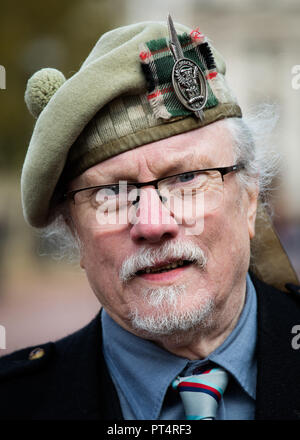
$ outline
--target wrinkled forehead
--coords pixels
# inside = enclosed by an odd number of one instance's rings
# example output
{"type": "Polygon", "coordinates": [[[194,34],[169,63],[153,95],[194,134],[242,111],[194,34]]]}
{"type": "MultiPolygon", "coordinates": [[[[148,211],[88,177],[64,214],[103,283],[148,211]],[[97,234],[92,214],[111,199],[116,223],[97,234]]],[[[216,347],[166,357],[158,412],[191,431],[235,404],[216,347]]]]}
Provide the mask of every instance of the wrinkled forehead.
{"type": "Polygon", "coordinates": [[[144,145],[140,147],[128,151],[108,159],[88,169],[70,183],[72,188],[79,186],[93,184],[95,180],[100,183],[108,183],[122,180],[135,181],[156,178],[178,172],[206,168],[229,166],[233,164],[234,156],[233,140],[227,125],[227,121],[223,120],[211,124],[202,128],[144,145]]]}

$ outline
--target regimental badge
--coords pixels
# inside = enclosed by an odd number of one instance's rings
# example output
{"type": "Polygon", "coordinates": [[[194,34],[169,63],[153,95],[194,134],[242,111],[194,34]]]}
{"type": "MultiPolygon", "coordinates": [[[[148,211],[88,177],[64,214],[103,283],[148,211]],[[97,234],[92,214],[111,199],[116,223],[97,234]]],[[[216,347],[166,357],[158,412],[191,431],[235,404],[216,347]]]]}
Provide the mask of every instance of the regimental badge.
{"type": "Polygon", "coordinates": [[[184,58],[177,61],[173,67],[172,78],[173,87],[178,98],[183,105],[188,109],[194,112],[198,117],[202,119],[203,112],[201,111],[206,104],[208,93],[206,81],[204,75],[199,67],[191,60],[184,58]]]}
{"type": "Polygon", "coordinates": [[[171,16],[168,15],[169,38],[170,42],[170,49],[173,55],[175,62],[172,73],[172,82],[177,97],[186,109],[194,112],[202,121],[203,118],[203,109],[207,101],[208,93],[208,89],[205,77],[199,66],[191,60],[184,57],[183,51],[178,38],[171,16]]]}

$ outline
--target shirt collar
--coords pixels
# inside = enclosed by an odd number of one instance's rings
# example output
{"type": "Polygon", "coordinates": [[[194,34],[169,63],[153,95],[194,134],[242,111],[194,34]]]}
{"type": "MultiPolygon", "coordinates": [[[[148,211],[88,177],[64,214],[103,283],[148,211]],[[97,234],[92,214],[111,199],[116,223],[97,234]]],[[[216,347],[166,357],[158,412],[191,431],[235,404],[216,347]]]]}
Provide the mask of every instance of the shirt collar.
{"type": "Polygon", "coordinates": [[[256,343],[256,298],[255,289],[249,276],[247,274],[246,287],[246,299],[244,307],[236,327],[221,345],[205,359],[193,361],[176,356],[160,347],[151,341],[143,339],[123,329],[103,310],[102,316],[103,346],[104,356],[113,380],[118,388],[126,398],[137,419],[157,419],[161,410],[166,392],[172,380],[184,370],[186,375],[190,374],[194,368],[209,361],[213,361],[231,373],[240,385],[251,397],[255,399],[256,377],[255,349],[256,343]]]}

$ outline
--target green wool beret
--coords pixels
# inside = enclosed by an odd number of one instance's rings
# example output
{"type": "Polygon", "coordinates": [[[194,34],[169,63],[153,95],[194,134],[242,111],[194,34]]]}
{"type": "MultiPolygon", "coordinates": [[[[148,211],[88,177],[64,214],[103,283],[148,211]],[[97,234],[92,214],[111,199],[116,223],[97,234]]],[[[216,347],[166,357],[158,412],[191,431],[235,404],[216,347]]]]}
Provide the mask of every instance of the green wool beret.
{"type": "MultiPolygon", "coordinates": [[[[194,129],[226,117],[241,117],[241,111],[225,81],[225,64],[219,53],[211,47],[212,53],[215,63],[215,72],[208,81],[211,95],[215,100],[210,100],[210,104],[204,108],[204,117],[202,121],[191,112],[186,111],[178,100],[173,112],[166,109],[156,111],[157,102],[162,96],[159,89],[151,103],[151,87],[142,65],[144,50],[159,54],[155,62],[160,63],[162,76],[167,72],[171,57],[162,60],[160,53],[168,54],[168,50],[162,46],[168,42],[168,28],[166,23],[158,22],[144,22],[112,30],[101,37],[77,73],[67,80],[62,73],[55,69],[46,68],[37,72],[29,79],[25,95],[25,99],[28,109],[37,119],[24,163],[21,179],[22,203],[25,220],[34,227],[44,227],[51,221],[50,208],[53,204],[53,197],[60,184],[77,176],[90,167],[108,158],[133,148],[194,129]],[[164,49],[154,50],[158,43],[164,49]]],[[[202,34],[179,24],[175,24],[177,35],[182,36],[187,57],[193,56],[193,50],[189,51],[190,46],[203,38],[202,34]]],[[[167,89],[163,83],[162,92],[167,89]]],[[[169,98],[174,104],[174,96],[169,98]]],[[[168,82],[169,77],[162,80],[168,82]]]]}

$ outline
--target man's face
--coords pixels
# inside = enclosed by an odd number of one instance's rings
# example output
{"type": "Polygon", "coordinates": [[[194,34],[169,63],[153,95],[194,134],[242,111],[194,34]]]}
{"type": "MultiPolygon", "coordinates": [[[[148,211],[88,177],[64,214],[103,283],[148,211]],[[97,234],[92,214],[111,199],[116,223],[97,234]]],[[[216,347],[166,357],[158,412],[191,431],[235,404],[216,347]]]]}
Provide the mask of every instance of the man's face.
{"type": "MultiPolygon", "coordinates": [[[[71,204],[71,213],[76,231],[81,242],[81,265],[85,270],[90,284],[100,302],[113,319],[129,331],[158,339],[163,335],[198,327],[222,328],[234,320],[240,312],[243,304],[245,291],[245,277],[249,266],[250,240],[254,234],[257,193],[256,187],[250,193],[242,189],[235,173],[229,173],[224,178],[224,189],[223,200],[217,210],[204,215],[203,231],[197,235],[188,234],[193,226],[178,222],[162,203],[154,188],[149,186],[142,188],[138,205],[139,221],[116,228],[87,228],[83,214],[76,205],[71,204]],[[134,271],[136,261],[141,265],[141,261],[149,261],[148,254],[157,266],[171,262],[180,262],[180,266],[164,272],[151,273],[134,271]],[[182,264],[194,251],[199,263],[182,264]],[[159,221],[151,222],[153,211],[159,221]],[[128,279],[123,279],[126,271],[131,270],[128,279]],[[148,332],[141,333],[142,328],[148,332]]],[[[123,181],[134,182],[144,182],[187,171],[205,168],[230,166],[234,164],[234,154],[231,136],[223,120],[190,132],[159,141],[131,150],[109,159],[91,168],[73,181],[70,189],[74,189],[123,181]]]]}

